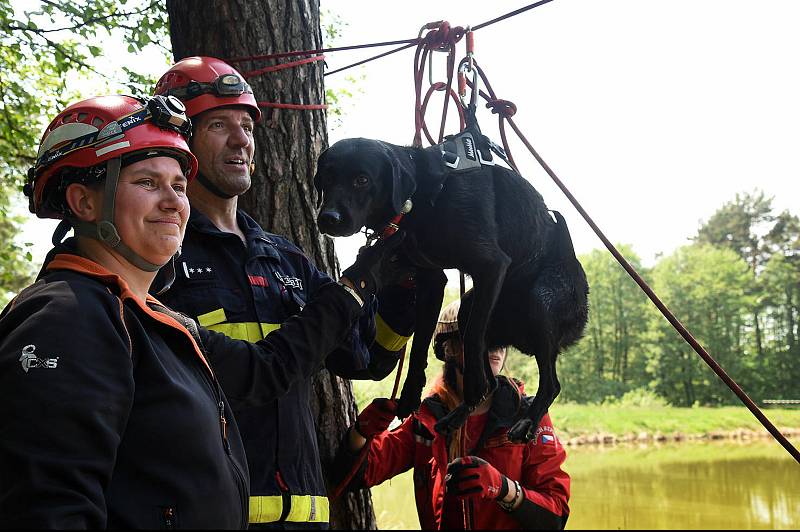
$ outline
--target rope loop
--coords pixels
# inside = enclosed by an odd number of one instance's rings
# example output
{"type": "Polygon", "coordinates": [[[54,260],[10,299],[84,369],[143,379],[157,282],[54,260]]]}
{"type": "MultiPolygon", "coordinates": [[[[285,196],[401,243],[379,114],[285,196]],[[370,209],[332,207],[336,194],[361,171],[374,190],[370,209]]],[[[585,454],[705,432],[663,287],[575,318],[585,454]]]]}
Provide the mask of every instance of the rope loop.
{"type": "Polygon", "coordinates": [[[449,21],[441,21],[435,29],[432,29],[423,37],[422,42],[428,49],[438,51],[450,51],[454,45],[462,39],[466,33],[464,28],[460,26],[451,27],[449,21]]]}
{"type": "Polygon", "coordinates": [[[492,114],[497,114],[504,118],[511,118],[517,113],[517,107],[513,102],[501,99],[488,100],[485,107],[491,110],[492,114]]]}

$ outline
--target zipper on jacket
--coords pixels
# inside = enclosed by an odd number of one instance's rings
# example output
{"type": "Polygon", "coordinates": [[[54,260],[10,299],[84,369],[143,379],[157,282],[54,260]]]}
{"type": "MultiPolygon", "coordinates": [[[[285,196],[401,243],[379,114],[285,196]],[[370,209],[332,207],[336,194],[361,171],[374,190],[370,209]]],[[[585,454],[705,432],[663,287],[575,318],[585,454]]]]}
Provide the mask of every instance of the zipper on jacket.
{"type": "Polygon", "coordinates": [[[231,454],[231,448],[228,440],[227,433],[227,421],[224,414],[224,403],[221,399],[218,403],[218,407],[220,424],[221,429],[224,448],[226,452],[230,457],[231,454]]]}
{"type": "Polygon", "coordinates": [[[172,507],[162,507],[162,513],[163,523],[166,529],[170,530],[174,529],[176,524],[175,521],[175,509],[172,507]]]}
{"type": "Polygon", "coordinates": [[[227,436],[227,421],[224,414],[224,406],[222,390],[218,380],[213,376],[212,380],[218,403],[217,403],[224,448],[239,484],[241,504],[242,529],[247,529],[249,524],[248,522],[249,508],[249,491],[247,481],[235,461],[232,455],[232,451],[227,436]]]}

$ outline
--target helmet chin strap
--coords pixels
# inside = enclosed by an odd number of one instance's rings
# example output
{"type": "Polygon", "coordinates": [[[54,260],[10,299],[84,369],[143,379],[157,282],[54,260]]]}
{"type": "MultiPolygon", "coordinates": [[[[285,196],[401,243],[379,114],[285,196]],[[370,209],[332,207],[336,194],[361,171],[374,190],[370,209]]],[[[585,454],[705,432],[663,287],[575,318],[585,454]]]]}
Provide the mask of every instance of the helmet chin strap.
{"type": "Polygon", "coordinates": [[[231,195],[223,192],[209,179],[200,172],[198,172],[195,177],[197,181],[203,185],[207,190],[216,196],[225,199],[231,199],[237,196],[235,195],[231,195]]]}
{"type": "Polygon", "coordinates": [[[154,264],[144,259],[123,243],[116,227],[113,222],[114,218],[116,192],[121,166],[121,158],[117,157],[108,161],[104,191],[103,219],[98,223],[86,222],[78,220],[71,220],[76,235],[95,239],[105,244],[119,253],[129,262],[141,270],[151,272],[158,271],[163,265],[154,264]]]}

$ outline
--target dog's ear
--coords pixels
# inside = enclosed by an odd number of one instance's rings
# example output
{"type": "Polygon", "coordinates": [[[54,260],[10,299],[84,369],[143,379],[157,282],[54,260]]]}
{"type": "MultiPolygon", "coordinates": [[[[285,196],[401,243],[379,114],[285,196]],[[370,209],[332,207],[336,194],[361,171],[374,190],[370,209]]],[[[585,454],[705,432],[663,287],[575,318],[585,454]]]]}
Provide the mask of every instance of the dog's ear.
{"type": "Polygon", "coordinates": [[[318,209],[321,207],[323,199],[322,181],[320,173],[320,168],[323,164],[324,158],[328,152],[329,148],[322,152],[318,158],[317,162],[316,171],[313,180],[313,184],[315,189],[317,193],[317,197],[316,206],[318,209]]]}
{"type": "Polygon", "coordinates": [[[409,148],[394,145],[382,142],[381,143],[386,151],[391,163],[391,189],[390,194],[392,206],[395,213],[400,212],[406,200],[410,198],[416,190],[416,167],[409,148]]]}

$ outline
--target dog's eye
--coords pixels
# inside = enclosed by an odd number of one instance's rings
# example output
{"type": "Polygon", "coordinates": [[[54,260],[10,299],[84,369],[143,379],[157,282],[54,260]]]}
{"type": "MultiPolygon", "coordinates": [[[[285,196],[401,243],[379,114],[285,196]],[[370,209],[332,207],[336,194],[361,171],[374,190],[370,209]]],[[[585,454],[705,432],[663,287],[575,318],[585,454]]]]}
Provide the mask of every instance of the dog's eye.
{"type": "Polygon", "coordinates": [[[353,186],[356,188],[361,188],[367,186],[369,182],[369,180],[366,176],[362,175],[360,175],[355,178],[353,182],[353,186]]]}

